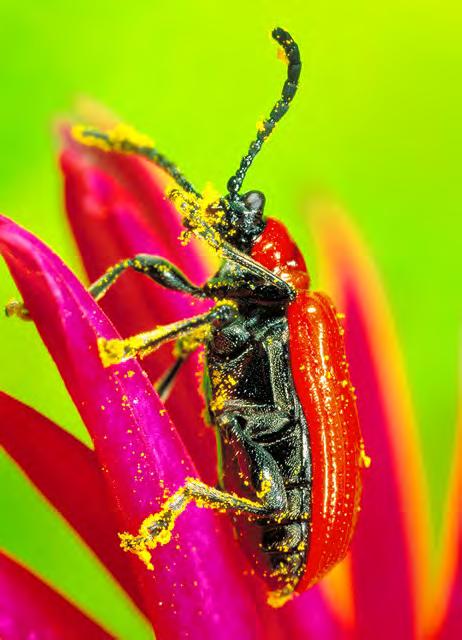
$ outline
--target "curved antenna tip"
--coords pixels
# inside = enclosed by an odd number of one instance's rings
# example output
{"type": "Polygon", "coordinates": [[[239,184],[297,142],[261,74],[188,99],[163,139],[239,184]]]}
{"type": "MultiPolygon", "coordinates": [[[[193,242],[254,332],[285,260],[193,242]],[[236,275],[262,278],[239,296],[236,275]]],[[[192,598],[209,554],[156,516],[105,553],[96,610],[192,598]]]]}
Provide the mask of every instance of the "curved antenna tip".
{"type": "Polygon", "coordinates": [[[272,36],[282,48],[284,53],[285,59],[288,64],[286,81],[283,86],[280,99],[274,105],[268,118],[262,122],[258,129],[256,138],[252,142],[247,153],[241,160],[238,170],[229,180],[227,185],[229,196],[235,199],[241,187],[246,174],[254,159],[260,150],[264,142],[274,129],[276,125],[287,112],[291,102],[297,90],[299,78],[301,70],[301,63],[299,49],[297,44],[289,33],[280,27],[275,27],[272,32],[272,36]]]}
{"type": "Polygon", "coordinates": [[[283,46],[289,46],[295,44],[294,40],[289,32],[279,27],[273,28],[272,34],[273,39],[283,46]]]}

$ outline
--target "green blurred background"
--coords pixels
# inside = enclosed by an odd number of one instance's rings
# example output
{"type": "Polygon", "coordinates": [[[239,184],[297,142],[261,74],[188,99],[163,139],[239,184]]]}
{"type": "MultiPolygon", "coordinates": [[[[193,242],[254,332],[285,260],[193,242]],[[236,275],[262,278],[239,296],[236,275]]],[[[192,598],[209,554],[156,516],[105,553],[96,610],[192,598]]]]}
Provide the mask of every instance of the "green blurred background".
{"type": "MultiPolygon", "coordinates": [[[[284,73],[267,34],[277,24],[291,31],[300,44],[304,64],[301,88],[289,117],[278,129],[249,174],[247,185],[266,191],[268,212],[284,219],[309,257],[313,244],[303,218],[302,202],[309,193],[327,192],[340,202],[357,222],[383,276],[401,339],[417,414],[430,488],[435,549],[440,526],[456,417],[459,335],[461,315],[461,207],[462,11],[460,3],[441,0],[390,0],[380,3],[358,1],[297,2],[293,0],[220,3],[209,1],[56,2],[0,2],[0,210],[44,238],[78,273],[80,268],[63,216],[52,124],[56,116],[70,111],[77,96],[90,96],[111,108],[126,121],[153,136],[159,147],[177,159],[195,184],[202,185],[208,180],[222,190],[255,130],[256,121],[266,115],[280,89],[284,73]]],[[[0,475],[0,543],[93,614],[120,638],[139,639],[150,637],[145,625],[86,549],[8,460],[3,457],[0,475]]],[[[33,327],[0,318],[2,364],[0,374],[0,388],[27,402],[87,442],[83,425],[33,327]]],[[[3,263],[0,267],[0,302],[16,292],[3,263]]]]}

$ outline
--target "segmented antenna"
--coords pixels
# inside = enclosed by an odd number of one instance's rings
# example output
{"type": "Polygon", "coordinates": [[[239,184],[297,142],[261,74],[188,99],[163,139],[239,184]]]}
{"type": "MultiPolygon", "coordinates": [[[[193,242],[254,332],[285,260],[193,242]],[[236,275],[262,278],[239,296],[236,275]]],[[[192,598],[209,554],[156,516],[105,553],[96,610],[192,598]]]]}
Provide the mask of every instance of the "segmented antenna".
{"type": "Polygon", "coordinates": [[[246,174],[254,159],[260,150],[264,142],[269,136],[277,123],[285,114],[288,110],[291,102],[297,90],[301,67],[301,63],[298,46],[288,32],[280,28],[275,28],[272,33],[272,37],[281,45],[288,60],[287,78],[283,86],[281,97],[274,106],[268,118],[262,124],[258,131],[256,138],[250,145],[248,152],[242,159],[239,167],[237,171],[229,180],[227,186],[229,194],[230,200],[238,199],[237,195],[241,187],[246,174]]]}

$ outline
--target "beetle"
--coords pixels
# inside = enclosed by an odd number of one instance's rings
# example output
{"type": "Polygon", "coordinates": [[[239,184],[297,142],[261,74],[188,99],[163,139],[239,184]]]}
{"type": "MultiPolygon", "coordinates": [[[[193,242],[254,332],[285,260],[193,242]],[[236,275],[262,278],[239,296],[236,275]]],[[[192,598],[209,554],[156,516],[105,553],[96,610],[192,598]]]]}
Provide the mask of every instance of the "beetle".
{"type": "Polygon", "coordinates": [[[223,258],[217,273],[201,287],[194,285],[173,264],[158,256],[138,255],[114,265],[88,289],[98,301],[127,268],[147,275],[161,286],[216,303],[208,312],[125,339],[97,341],[103,365],[110,366],[136,356],[145,357],[167,341],[175,341],[176,361],[157,387],[161,396],[167,393],[187,355],[202,345],[205,349],[204,386],[208,417],[218,436],[219,484],[214,488],[193,477],[167,499],[159,512],[146,518],[137,535],[121,534],[123,549],[136,553],[151,569],[151,550],[169,541],[175,521],[190,502],[231,513],[240,540],[253,562],[256,571],[268,584],[270,604],[281,605],[295,593],[308,589],[346,555],[360,508],[361,472],[365,456],[344,345],[342,320],[327,295],[310,290],[310,278],[301,252],[280,220],[264,217],[265,197],[261,191],[240,192],[247,170],[279,120],[285,115],[297,90],[301,66],[298,46],[288,32],[276,27],[271,35],[281,46],[287,60],[287,75],[281,94],[233,176],[227,181],[227,195],[209,202],[162,153],[137,134],[120,126],[106,132],[86,125],[73,128],[73,135],[79,142],[106,150],[143,156],[163,169],[175,183],[168,193],[181,214],[186,233],[203,238],[223,258]]]}

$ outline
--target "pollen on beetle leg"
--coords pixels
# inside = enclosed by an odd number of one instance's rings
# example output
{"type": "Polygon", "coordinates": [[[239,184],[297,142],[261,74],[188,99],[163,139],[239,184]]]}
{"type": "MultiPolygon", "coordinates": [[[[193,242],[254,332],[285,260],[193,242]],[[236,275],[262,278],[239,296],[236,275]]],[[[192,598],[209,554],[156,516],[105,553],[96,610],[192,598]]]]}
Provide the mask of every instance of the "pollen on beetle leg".
{"type": "MultiPolygon", "coordinates": [[[[177,335],[182,335],[181,328],[189,321],[181,321],[170,325],[159,326],[150,331],[144,332],[125,339],[112,339],[98,338],[97,344],[101,361],[105,367],[120,363],[137,356],[143,358],[155,351],[163,342],[177,335]]],[[[192,331],[199,332],[200,327],[192,331]]]]}
{"type": "Polygon", "coordinates": [[[289,601],[292,600],[295,595],[294,587],[292,585],[288,585],[280,589],[269,592],[267,598],[267,604],[274,608],[280,608],[289,601]]]}
{"type": "Polygon", "coordinates": [[[171,534],[177,518],[185,509],[189,502],[194,501],[197,506],[203,508],[208,508],[224,512],[231,510],[237,513],[246,513],[260,514],[265,511],[261,503],[240,497],[233,493],[228,493],[207,485],[198,479],[192,478],[187,478],[184,486],[177,490],[165,503],[159,512],[149,516],[142,522],[138,535],[132,535],[126,532],[119,534],[122,549],[136,554],[149,570],[153,570],[151,559],[150,550],[154,549],[159,545],[166,545],[171,539],[171,534]]]}
{"type": "Polygon", "coordinates": [[[150,570],[154,569],[151,559],[150,550],[155,549],[159,545],[164,545],[170,542],[172,531],[177,517],[183,512],[191,498],[185,491],[185,487],[182,487],[166,501],[159,513],[148,516],[141,525],[139,530],[139,534],[134,536],[126,532],[119,534],[121,548],[126,551],[134,553],[146,566],[150,570]]]}
{"type": "Polygon", "coordinates": [[[98,338],[97,342],[100,359],[104,367],[108,367],[112,365],[120,363],[136,355],[136,350],[132,344],[127,340],[98,338]]]}
{"type": "Polygon", "coordinates": [[[277,51],[277,56],[281,61],[287,65],[289,64],[289,60],[287,55],[285,51],[283,49],[279,48],[277,51]]]}
{"type": "Polygon", "coordinates": [[[186,233],[182,232],[181,236],[182,240],[188,240],[192,234],[205,240],[213,250],[219,253],[226,236],[235,233],[227,223],[224,208],[220,205],[219,194],[208,184],[201,197],[179,188],[169,186],[166,191],[167,198],[172,202],[181,216],[184,225],[187,229],[186,233]]]}
{"type": "Polygon", "coordinates": [[[184,356],[194,351],[200,346],[204,344],[205,341],[210,334],[211,330],[211,324],[204,324],[204,325],[191,332],[191,333],[177,340],[173,349],[173,356],[178,357],[184,356]]]}
{"type": "Polygon", "coordinates": [[[105,367],[120,363],[137,356],[144,357],[152,353],[167,334],[167,328],[163,327],[159,327],[154,330],[142,333],[126,339],[112,339],[108,340],[103,338],[98,338],[98,348],[101,361],[105,367]]]}
{"type": "Polygon", "coordinates": [[[24,303],[15,299],[11,299],[6,304],[4,309],[6,317],[11,317],[15,316],[23,320],[27,321],[32,320],[29,311],[25,308],[24,303]]]}

